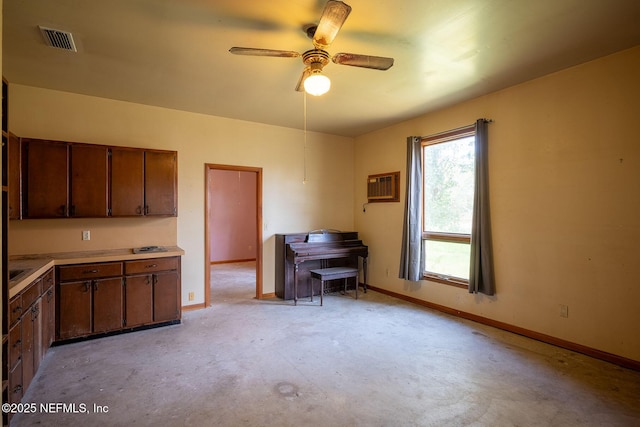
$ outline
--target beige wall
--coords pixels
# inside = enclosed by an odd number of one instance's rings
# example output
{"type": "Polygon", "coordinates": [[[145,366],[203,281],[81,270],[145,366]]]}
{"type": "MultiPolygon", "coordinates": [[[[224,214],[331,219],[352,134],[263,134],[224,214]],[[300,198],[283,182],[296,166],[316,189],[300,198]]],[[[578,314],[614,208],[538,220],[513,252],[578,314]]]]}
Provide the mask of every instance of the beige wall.
{"type": "Polygon", "coordinates": [[[381,288],[542,333],[640,361],[640,335],[636,329],[640,319],[640,289],[637,271],[640,235],[640,146],[637,123],[640,106],[640,46],[632,49],[569,69],[433,113],[356,139],[356,193],[354,214],[357,229],[370,248],[370,283],[381,288]],[[475,296],[462,289],[425,281],[414,283],[397,279],[404,202],[370,205],[362,213],[362,205],[366,200],[365,178],[369,174],[400,170],[404,190],[406,137],[410,135],[426,135],[473,123],[480,116],[496,121],[489,125],[491,202],[497,287],[496,297],[475,296]],[[560,304],[569,306],[569,318],[560,318],[560,304]]]}
{"type": "Polygon", "coordinates": [[[9,233],[10,254],[52,252],[101,248],[126,248],[149,244],[177,244],[187,252],[183,259],[183,301],[187,301],[188,292],[195,292],[195,303],[202,303],[204,299],[205,244],[204,219],[205,163],[263,167],[263,293],[274,292],[274,234],[322,228],[353,229],[353,139],[314,133],[308,133],[307,152],[307,183],[303,184],[304,134],[298,130],[222,118],[13,84],[10,83],[11,130],[19,136],[171,150],[178,150],[178,218],[151,219],[35,220],[11,221],[9,233]],[[81,230],[92,231],[90,241],[81,241],[81,230]]]}

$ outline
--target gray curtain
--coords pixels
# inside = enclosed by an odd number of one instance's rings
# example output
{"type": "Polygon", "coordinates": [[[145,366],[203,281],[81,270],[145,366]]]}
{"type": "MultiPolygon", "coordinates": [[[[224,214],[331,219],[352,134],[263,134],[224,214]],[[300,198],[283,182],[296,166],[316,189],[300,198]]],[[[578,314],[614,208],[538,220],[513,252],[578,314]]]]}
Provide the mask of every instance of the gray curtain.
{"type": "Polygon", "coordinates": [[[495,295],[495,283],[493,267],[493,258],[489,201],[488,162],[488,121],[480,118],[476,123],[475,150],[475,182],[472,227],[469,285],[469,292],[495,295]]]}
{"type": "Polygon", "coordinates": [[[421,138],[413,136],[407,138],[406,196],[400,266],[399,278],[407,280],[416,281],[421,280],[424,270],[424,256],[422,256],[422,211],[421,207],[422,201],[422,169],[421,138]]]}

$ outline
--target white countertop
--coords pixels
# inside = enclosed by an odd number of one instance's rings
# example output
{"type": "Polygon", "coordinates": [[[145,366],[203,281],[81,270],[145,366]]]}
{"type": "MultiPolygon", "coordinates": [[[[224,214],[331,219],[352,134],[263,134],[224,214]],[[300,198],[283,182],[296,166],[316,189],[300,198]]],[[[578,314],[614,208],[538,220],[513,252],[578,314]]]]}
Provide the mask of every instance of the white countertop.
{"type": "Polygon", "coordinates": [[[9,282],[9,298],[12,298],[20,292],[27,286],[50,268],[56,265],[78,264],[100,262],[133,260],[155,258],[178,256],[184,255],[184,250],[176,246],[165,246],[166,251],[158,252],[134,253],[132,249],[121,249],[56,253],[23,255],[9,256],[9,270],[25,270],[9,282]]]}

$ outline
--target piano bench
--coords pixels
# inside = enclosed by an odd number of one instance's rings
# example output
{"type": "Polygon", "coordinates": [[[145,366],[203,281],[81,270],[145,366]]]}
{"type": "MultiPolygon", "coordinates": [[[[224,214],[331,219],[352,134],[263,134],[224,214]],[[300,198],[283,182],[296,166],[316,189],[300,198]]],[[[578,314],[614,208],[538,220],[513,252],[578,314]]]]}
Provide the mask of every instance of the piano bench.
{"type": "Polygon", "coordinates": [[[326,268],[309,270],[311,279],[311,302],[313,299],[313,279],[320,280],[321,284],[320,296],[321,298],[321,305],[323,305],[324,282],[329,280],[344,279],[345,294],[347,289],[347,279],[353,277],[355,278],[355,299],[358,299],[359,271],[357,268],[347,267],[332,267],[326,268]]]}

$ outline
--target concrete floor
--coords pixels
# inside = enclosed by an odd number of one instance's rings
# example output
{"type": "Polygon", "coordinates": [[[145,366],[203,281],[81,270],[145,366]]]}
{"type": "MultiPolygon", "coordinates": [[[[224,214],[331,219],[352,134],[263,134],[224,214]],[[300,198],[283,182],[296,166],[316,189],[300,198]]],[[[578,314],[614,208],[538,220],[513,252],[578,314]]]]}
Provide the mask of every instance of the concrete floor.
{"type": "Polygon", "coordinates": [[[92,412],[95,404],[108,409],[108,413],[42,413],[15,415],[11,426],[56,425],[125,426],[604,426],[640,426],[640,373],[513,334],[426,309],[371,291],[356,301],[349,295],[327,295],[324,308],[301,301],[297,307],[277,299],[256,301],[253,265],[249,263],[212,267],[213,308],[183,313],[183,324],[51,348],[22,402],[83,404],[92,412]]]}

